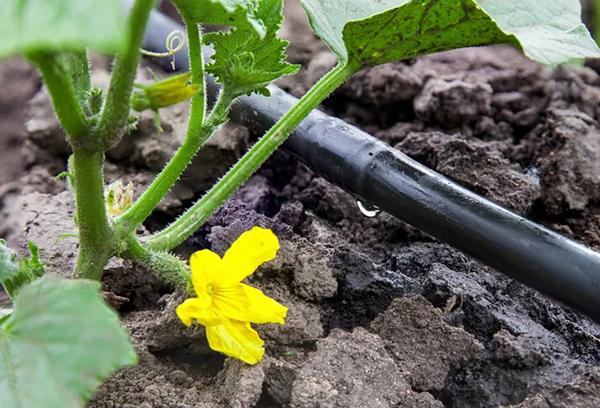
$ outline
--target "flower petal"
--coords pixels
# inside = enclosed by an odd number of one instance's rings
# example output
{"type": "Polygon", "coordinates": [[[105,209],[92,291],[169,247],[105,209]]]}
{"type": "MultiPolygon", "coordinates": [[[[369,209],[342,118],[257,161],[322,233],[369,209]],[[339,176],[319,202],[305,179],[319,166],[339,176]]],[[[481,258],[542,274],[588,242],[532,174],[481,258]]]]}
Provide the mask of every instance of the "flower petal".
{"type": "Polygon", "coordinates": [[[216,280],[221,279],[225,276],[224,265],[219,255],[205,248],[204,250],[198,251],[192,254],[189,261],[192,272],[192,282],[196,293],[200,296],[206,292],[206,286],[216,280]]]}
{"type": "Polygon", "coordinates": [[[255,364],[261,360],[264,354],[264,342],[259,336],[257,332],[252,328],[248,322],[242,322],[233,320],[229,320],[223,324],[216,326],[211,326],[206,328],[207,337],[210,347],[214,350],[235,358],[239,359],[249,364],[255,364]]]}
{"type": "Polygon", "coordinates": [[[187,299],[176,308],[176,314],[185,325],[189,327],[192,323],[192,320],[196,320],[200,324],[207,326],[212,326],[221,324],[228,319],[215,307],[209,306],[207,307],[206,299],[196,298],[187,299]]]}
{"type": "Polygon", "coordinates": [[[252,229],[243,233],[231,246],[225,254],[223,258],[228,280],[240,282],[255,271],[262,263],[267,262],[275,258],[277,252],[280,246],[278,239],[271,230],[258,227],[253,227],[252,229]]]}
{"type": "Polygon", "coordinates": [[[249,321],[247,314],[250,304],[245,291],[241,284],[238,283],[233,285],[224,287],[218,286],[215,285],[212,295],[213,306],[217,308],[222,313],[229,318],[242,321],[249,321]]]}
{"type": "Polygon", "coordinates": [[[248,322],[260,324],[267,323],[274,323],[285,324],[285,318],[287,314],[288,308],[282,305],[273,299],[267,296],[260,290],[245,284],[241,284],[247,296],[250,303],[250,307],[246,313],[248,322]]]}

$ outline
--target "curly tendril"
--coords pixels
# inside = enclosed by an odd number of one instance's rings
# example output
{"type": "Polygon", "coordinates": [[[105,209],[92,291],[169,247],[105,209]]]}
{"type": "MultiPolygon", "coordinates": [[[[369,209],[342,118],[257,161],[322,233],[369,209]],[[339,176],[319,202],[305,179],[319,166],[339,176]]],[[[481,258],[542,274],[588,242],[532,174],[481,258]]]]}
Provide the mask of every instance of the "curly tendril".
{"type": "Polygon", "coordinates": [[[175,68],[175,59],[174,55],[178,52],[184,47],[185,43],[185,33],[181,30],[173,30],[166,38],[165,46],[168,52],[161,53],[157,53],[141,49],[142,54],[149,56],[156,57],[165,57],[174,56],[171,63],[173,71],[175,68]]]}

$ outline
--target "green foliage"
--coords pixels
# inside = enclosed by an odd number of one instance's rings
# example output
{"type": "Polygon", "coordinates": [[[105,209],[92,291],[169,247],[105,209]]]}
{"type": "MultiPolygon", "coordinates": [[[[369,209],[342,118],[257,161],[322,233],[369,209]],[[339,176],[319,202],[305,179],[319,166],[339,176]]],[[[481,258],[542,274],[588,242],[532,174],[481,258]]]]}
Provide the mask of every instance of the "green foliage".
{"type": "Polygon", "coordinates": [[[123,24],[123,8],[120,0],[87,0],[83,1],[63,0],[0,0],[0,59],[19,53],[29,53],[53,51],[78,51],[89,48],[104,52],[115,52],[122,48],[125,31],[123,24]]]}
{"type": "Polygon", "coordinates": [[[342,33],[347,49],[350,63],[362,67],[373,66],[435,52],[464,47],[500,43],[512,43],[519,46],[514,38],[503,33],[488,15],[479,8],[474,1],[439,0],[413,1],[361,21],[353,21],[345,25],[342,33]]]}
{"type": "Polygon", "coordinates": [[[10,248],[6,246],[6,242],[0,239],[0,282],[4,287],[7,293],[14,299],[21,287],[26,284],[32,282],[44,274],[44,263],[40,260],[39,251],[36,245],[31,242],[28,243],[31,256],[17,261],[17,254],[10,248]]]}
{"type": "Polygon", "coordinates": [[[299,66],[285,62],[285,51],[289,43],[277,37],[277,33],[283,20],[282,11],[282,0],[262,0],[259,4],[256,15],[260,17],[266,26],[266,35],[261,38],[250,30],[241,28],[233,28],[228,32],[219,32],[206,34],[204,38],[206,43],[213,45],[215,52],[212,56],[212,63],[206,66],[206,70],[217,78],[223,85],[224,90],[234,97],[255,92],[268,96],[267,86],[279,77],[297,72],[299,66]]]}
{"type": "Polygon", "coordinates": [[[156,80],[156,82],[150,85],[136,84],[135,86],[143,91],[132,93],[131,103],[132,109],[139,112],[149,109],[156,111],[162,108],[170,106],[192,98],[199,90],[199,85],[191,85],[189,81],[191,77],[191,73],[183,73],[185,74],[175,75],[163,80],[156,80]]]}
{"type": "Polygon", "coordinates": [[[470,46],[475,46],[499,43],[509,43],[523,50],[526,55],[539,62],[552,65],[574,58],[599,57],[600,52],[580,20],[580,6],[578,0],[558,0],[551,2],[542,2],[535,0],[432,0],[384,0],[376,2],[357,0],[300,0],[307,11],[312,28],[339,57],[341,62],[352,66],[355,70],[435,52],[470,46]]]}
{"type": "MultiPolygon", "coordinates": [[[[361,21],[377,14],[392,10],[393,8],[408,2],[408,0],[383,0],[375,2],[371,2],[358,0],[300,0],[308,15],[311,26],[313,30],[331,49],[340,59],[343,63],[348,61],[348,51],[344,42],[343,33],[344,26],[351,21],[361,21]]],[[[390,27],[390,31],[398,30],[398,27],[390,27]]]]}
{"type": "Polygon", "coordinates": [[[0,327],[2,327],[3,322],[5,322],[9,318],[12,313],[12,309],[6,308],[1,308],[0,306],[0,327]]]}
{"type": "Polygon", "coordinates": [[[579,0],[555,0],[551,1],[523,0],[500,1],[496,0],[478,0],[479,6],[488,13],[505,33],[514,35],[519,41],[526,56],[543,64],[550,65],[555,65],[571,59],[584,58],[600,58],[600,50],[581,21],[581,5],[579,0]]]}
{"type": "Polygon", "coordinates": [[[265,37],[266,29],[264,24],[255,12],[260,2],[259,0],[173,0],[173,2],[186,21],[196,23],[230,25],[250,30],[261,37],[265,37]]]}
{"type": "Polygon", "coordinates": [[[92,88],[87,95],[88,99],[87,101],[90,111],[91,115],[96,115],[101,112],[103,101],[104,103],[103,97],[104,99],[103,90],[100,88],[92,88]]]}
{"type": "Polygon", "coordinates": [[[6,241],[0,239],[0,283],[8,280],[13,278],[19,271],[18,258],[16,252],[7,246],[6,245],[6,241]]]}
{"type": "Polygon", "coordinates": [[[44,264],[41,260],[39,256],[39,250],[37,246],[32,242],[28,242],[28,247],[30,251],[30,258],[24,258],[19,261],[19,265],[21,269],[27,271],[28,274],[34,278],[30,281],[42,276],[44,273],[44,264]]]}
{"type": "Polygon", "coordinates": [[[0,327],[0,407],[82,407],[99,384],[117,368],[137,363],[137,357],[126,332],[120,325],[117,314],[108,307],[100,296],[100,283],[81,280],[67,280],[46,276],[24,287],[17,296],[12,314],[0,327]]]}
{"type": "Polygon", "coordinates": [[[74,52],[63,52],[62,55],[63,64],[66,71],[70,74],[74,90],[79,103],[85,106],[91,89],[91,79],[89,69],[89,62],[87,56],[87,52],[84,50],[74,52]]]}

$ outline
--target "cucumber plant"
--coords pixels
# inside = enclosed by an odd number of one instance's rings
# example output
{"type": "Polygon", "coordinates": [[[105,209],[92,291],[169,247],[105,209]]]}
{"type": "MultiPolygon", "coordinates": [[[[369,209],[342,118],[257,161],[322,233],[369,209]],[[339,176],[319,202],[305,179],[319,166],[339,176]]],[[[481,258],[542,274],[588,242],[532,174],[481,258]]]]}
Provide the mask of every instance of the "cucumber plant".
{"type": "Polygon", "coordinates": [[[30,260],[17,261],[15,255],[4,244],[0,244],[0,280],[12,296],[13,305],[0,313],[0,348],[8,351],[0,354],[0,406],[82,406],[97,385],[117,368],[136,362],[134,351],[115,314],[101,301],[99,283],[104,267],[112,256],[137,260],[163,280],[193,294],[192,277],[188,263],[168,252],[188,238],[283,142],[299,123],[340,85],[358,71],[381,64],[457,48],[506,43],[518,48],[529,58],[551,66],[568,60],[600,56],[600,51],[582,23],[579,0],[556,0],[548,3],[537,0],[301,0],[312,27],[338,57],[338,64],[320,80],[202,197],[164,230],[142,237],[135,232],[174,185],[198,151],[220,126],[227,122],[230,106],[241,96],[256,93],[269,97],[269,84],[281,76],[294,74],[299,67],[285,62],[287,42],[276,36],[283,20],[281,0],[173,0],[186,25],[191,72],[145,86],[133,83],[140,63],[141,45],[149,16],[158,0],[135,0],[125,16],[120,0],[1,0],[0,5],[0,59],[20,54],[39,70],[72,151],[67,173],[76,204],[79,250],[73,281],[42,276],[43,263],[34,249],[30,260]],[[130,187],[104,185],[103,173],[104,153],[125,138],[137,120],[135,112],[159,109],[188,99],[192,100],[187,132],[180,148],[139,198],[133,200],[130,187]],[[98,89],[91,86],[88,51],[115,55],[109,89],[98,89]],[[216,102],[208,107],[205,89],[205,75],[213,75],[222,86],[216,102]],[[225,25],[225,30],[202,35],[202,25],[225,25]],[[211,44],[215,52],[206,62],[201,49],[202,44],[211,44]],[[112,348],[101,347],[101,342],[111,342],[112,348]]]}

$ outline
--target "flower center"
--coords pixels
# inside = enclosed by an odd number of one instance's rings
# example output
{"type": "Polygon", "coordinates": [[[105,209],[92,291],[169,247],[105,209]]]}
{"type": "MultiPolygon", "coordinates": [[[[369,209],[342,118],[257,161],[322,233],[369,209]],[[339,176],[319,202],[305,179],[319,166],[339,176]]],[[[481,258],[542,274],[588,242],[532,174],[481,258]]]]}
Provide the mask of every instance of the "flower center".
{"type": "Polygon", "coordinates": [[[206,292],[207,290],[208,295],[212,295],[214,290],[214,288],[212,284],[208,284],[206,287],[206,292]]]}

